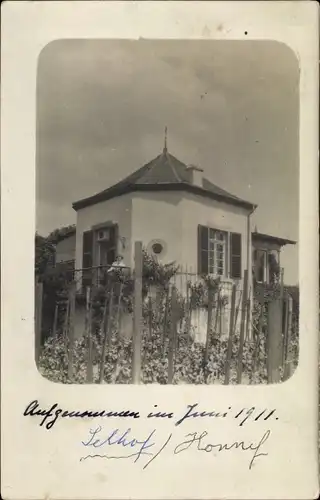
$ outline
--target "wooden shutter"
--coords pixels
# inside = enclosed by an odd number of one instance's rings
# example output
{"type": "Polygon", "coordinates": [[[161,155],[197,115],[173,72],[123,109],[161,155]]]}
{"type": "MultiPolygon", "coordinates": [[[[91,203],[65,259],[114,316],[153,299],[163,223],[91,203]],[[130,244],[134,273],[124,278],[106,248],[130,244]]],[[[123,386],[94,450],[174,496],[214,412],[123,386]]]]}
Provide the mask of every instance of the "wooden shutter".
{"type": "Polygon", "coordinates": [[[242,277],[241,254],[241,234],[237,233],[230,233],[230,277],[235,279],[239,279],[242,277]]]}
{"type": "Polygon", "coordinates": [[[209,231],[207,227],[200,225],[198,225],[198,274],[201,275],[207,275],[208,273],[208,233],[209,231]]]}
{"type": "Polygon", "coordinates": [[[93,231],[91,230],[83,233],[83,248],[82,265],[83,271],[82,278],[82,282],[83,286],[90,286],[92,283],[92,279],[93,273],[92,275],[93,257],[93,231]]]}

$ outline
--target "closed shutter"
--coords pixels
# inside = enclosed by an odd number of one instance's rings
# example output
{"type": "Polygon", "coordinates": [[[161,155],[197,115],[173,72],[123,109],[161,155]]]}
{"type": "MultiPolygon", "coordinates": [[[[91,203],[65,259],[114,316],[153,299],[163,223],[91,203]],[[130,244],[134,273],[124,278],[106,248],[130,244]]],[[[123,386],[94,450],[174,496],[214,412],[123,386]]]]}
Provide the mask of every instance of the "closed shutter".
{"type": "Polygon", "coordinates": [[[198,224],[198,275],[208,275],[208,243],[209,231],[207,227],[198,224]]]}
{"type": "Polygon", "coordinates": [[[92,284],[92,280],[93,274],[92,275],[93,257],[93,231],[91,230],[83,233],[83,249],[82,266],[83,270],[82,275],[82,282],[83,286],[89,286],[92,284]]]}
{"type": "Polygon", "coordinates": [[[236,279],[240,279],[242,275],[241,256],[241,234],[237,233],[230,233],[230,277],[236,279]]]}

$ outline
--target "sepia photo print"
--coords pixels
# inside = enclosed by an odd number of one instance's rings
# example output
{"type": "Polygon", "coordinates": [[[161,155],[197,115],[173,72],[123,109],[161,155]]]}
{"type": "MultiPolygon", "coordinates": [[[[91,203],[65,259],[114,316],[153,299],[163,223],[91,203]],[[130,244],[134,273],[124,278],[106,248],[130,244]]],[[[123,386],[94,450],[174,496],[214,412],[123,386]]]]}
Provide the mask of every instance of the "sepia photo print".
{"type": "Polygon", "coordinates": [[[44,377],[57,383],[91,384],[268,384],[284,382],[292,375],[298,363],[299,337],[298,227],[299,207],[299,65],[294,53],[284,44],[270,41],[190,40],[70,40],[51,41],[41,52],[38,63],[37,86],[35,285],[35,355],[38,369],[44,377]]]}

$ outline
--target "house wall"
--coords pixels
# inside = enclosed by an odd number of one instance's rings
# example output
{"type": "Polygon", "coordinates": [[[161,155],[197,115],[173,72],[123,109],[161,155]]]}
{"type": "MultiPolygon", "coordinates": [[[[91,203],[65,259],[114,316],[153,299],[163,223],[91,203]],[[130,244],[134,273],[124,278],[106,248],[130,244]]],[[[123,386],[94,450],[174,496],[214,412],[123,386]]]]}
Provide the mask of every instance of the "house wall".
{"type": "MultiPolygon", "coordinates": [[[[251,265],[247,263],[248,256],[251,256],[251,252],[246,251],[251,247],[251,238],[248,239],[248,229],[251,237],[250,220],[248,226],[248,211],[240,207],[236,207],[213,200],[206,199],[192,194],[186,194],[181,204],[181,210],[183,214],[183,237],[181,242],[182,254],[182,265],[188,266],[189,272],[197,273],[198,259],[198,224],[228,232],[236,232],[242,235],[241,241],[242,245],[242,257],[241,264],[242,278],[245,269],[249,268],[248,281],[248,285],[250,290],[251,278],[251,265]]],[[[228,279],[222,279],[221,294],[228,298],[228,303],[222,311],[222,336],[228,336],[231,304],[232,280],[228,279]]],[[[207,312],[203,310],[193,312],[192,323],[196,337],[199,342],[205,342],[207,325],[207,312]]],[[[242,279],[237,282],[236,303],[237,307],[241,296],[241,290],[243,287],[242,279]]],[[[240,316],[239,314],[236,326],[236,331],[239,327],[240,323],[240,316]]]]}
{"type": "Polygon", "coordinates": [[[119,228],[119,238],[125,238],[124,244],[124,249],[121,242],[122,241],[118,240],[118,252],[123,256],[125,265],[130,265],[131,259],[131,226],[132,204],[132,197],[129,193],[122,196],[109,200],[78,210],[77,215],[76,250],[76,269],[81,269],[82,265],[83,237],[84,232],[89,230],[96,225],[111,221],[118,224],[119,228]]]}
{"type": "Polygon", "coordinates": [[[74,234],[59,242],[56,246],[55,261],[57,263],[69,261],[75,259],[76,251],[76,235],[74,234]]]}
{"type": "MultiPolygon", "coordinates": [[[[164,263],[175,261],[191,272],[197,273],[198,251],[198,228],[199,224],[230,232],[237,232],[242,234],[242,271],[247,268],[248,228],[247,211],[241,208],[234,207],[212,200],[208,200],[192,194],[162,191],[149,193],[143,192],[126,195],[79,210],[77,214],[76,261],[76,268],[82,268],[82,254],[83,232],[91,229],[94,225],[109,221],[113,221],[119,225],[119,235],[126,238],[126,246],[124,250],[119,248],[119,252],[123,255],[125,264],[133,267],[134,261],[134,241],[141,241],[145,247],[153,240],[163,240],[166,244],[166,253],[160,260],[164,263]]],[[[205,339],[207,324],[206,311],[200,311],[193,314],[192,326],[199,341],[205,339]]],[[[228,329],[229,309],[227,308],[223,322],[224,326],[223,330],[227,335],[228,329]]],[[[229,296],[231,289],[230,279],[226,281],[223,293],[229,296]]],[[[132,332],[131,319],[127,324],[128,334],[132,332]]]]}
{"type": "MultiPolygon", "coordinates": [[[[154,193],[136,193],[133,198],[132,211],[132,241],[141,240],[146,247],[152,239],[164,240],[167,244],[166,253],[160,260],[165,263],[174,261],[181,265],[183,272],[194,273],[194,276],[178,276],[175,283],[182,293],[186,293],[186,280],[197,281],[198,245],[198,228],[199,224],[230,232],[237,232],[242,234],[242,275],[247,266],[247,255],[251,256],[251,251],[247,252],[248,246],[248,211],[212,200],[207,200],[202,197],[185,193],[158,192],[154,193]]],[[[194,312],[192,316],[191,325],[198,341],[205,342],[207,327],[207,312],[200,310],[194,312]]],[[[227,336],[229,328],[230,306],[230,301],[222,317],[223,333],[227,336]]],[[[222,293],[230,299],[232,287],[231,280],[226,279],[222,287],[222,293]]],[[[238,290],[237,295],[237,305],[240,297],[238,290]]],[[[239,291],[242,286],[240,281],[238,287],[239,291]]],[[[252,243],[249,239],[249,249],[252,243]]],[[[249,225],[249,232],[251,236],[251,230],[249,225]]]]}
{"type": "Polygon", "coordinates": [[[164,264],[173,261],[180,263],[182,258],[183,219],[182,206],[182,195],[178,192],[163,192],[141,193],[135,193],[133,197],[132,206],[132,229],[133,241],[142,241],[143,245],[147,246],[152,240],[157,239],[163,240],[166,244],[166,250],[161,260],[164,264]]]}

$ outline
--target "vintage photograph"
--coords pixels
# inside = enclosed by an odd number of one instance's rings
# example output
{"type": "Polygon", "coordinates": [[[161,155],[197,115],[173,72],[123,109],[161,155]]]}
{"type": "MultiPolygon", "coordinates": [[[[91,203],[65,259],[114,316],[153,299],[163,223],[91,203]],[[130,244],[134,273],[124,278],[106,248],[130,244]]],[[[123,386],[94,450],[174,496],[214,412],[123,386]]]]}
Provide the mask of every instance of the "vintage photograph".
{"type": "Polygon", "coordinates": [[[284,382],[292,375],[298,363],[299,341],[298,219],[299,215],[299,63],[293,51],[284,44],[270,41],[190,40],[54,40],[39,55],[37,82],[35,285],[35,359],[39,372],[50,381],[68,384],[268,384],[284,382]]]}

